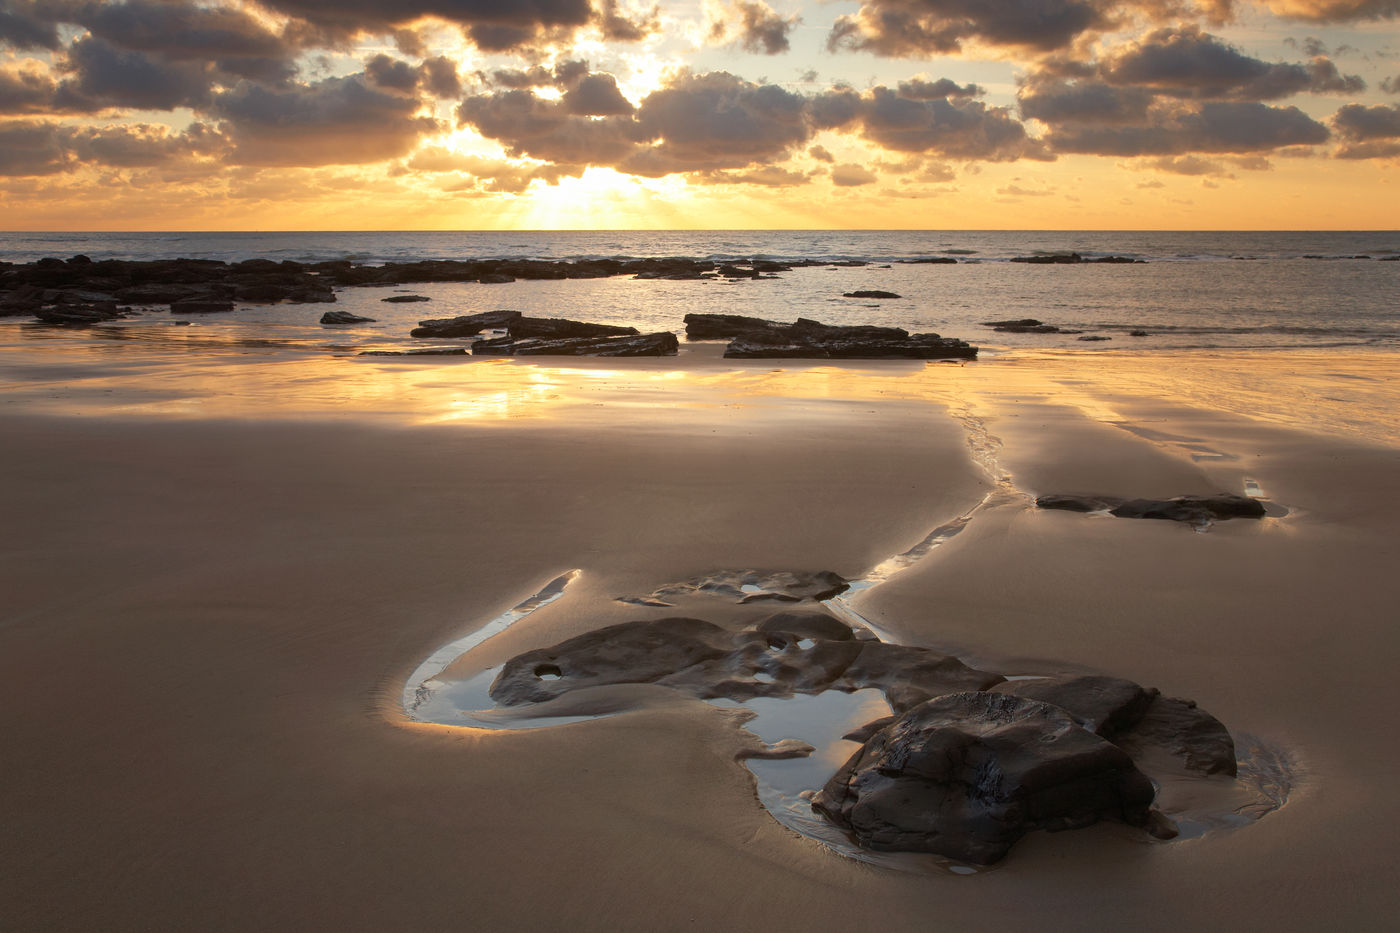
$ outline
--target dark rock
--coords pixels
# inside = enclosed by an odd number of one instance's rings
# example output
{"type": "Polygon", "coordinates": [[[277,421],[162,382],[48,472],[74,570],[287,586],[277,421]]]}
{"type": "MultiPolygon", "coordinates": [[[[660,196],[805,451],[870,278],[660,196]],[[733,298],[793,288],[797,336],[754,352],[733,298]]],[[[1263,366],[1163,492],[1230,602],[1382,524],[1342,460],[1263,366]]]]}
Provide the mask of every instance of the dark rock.
{"type": "Polygon", "coordinates": [[[1236,749],[1230,734],[1216,718],[1198,708],[1194,701],[1158,696],[1135,725],[1128,731],[1113,740],[1135,758],[1151,748],[1162,749],[1181,758],[1188,768],[1203,774],[1222,774],[1232,776],[1237,774],[1236,749]]]}
{"type": "Polygon", "coordinates": [[[853,835],[860,845],[876,850],[929,852],[966,862],[988,864],[999,861],[1022,835],[1036,829],[1059,830],[1083,827],[1107,818],[1140,827],[1149,825],[1154,788],[1124,751],[1076,724],[1065,711],[1049,704],[1001,694],[975,692],[944,695],[910,709],[876,734],[831,778],[813,800],[813,808],[853,835]]]}
{"type": "Polygon", "coordinates": [[[1058,326],[1046,324],[1036,319],[1020,319],[988,322],[982,322],[982,326],[988,326],[999,332],[1024,333],[1057,333],[1062,332],[1058,326]]]}
{"type": "Polygon", "coordinates": [[[396,295],[382,298],[380,302],[391,303],[413,303],[431,301],[430,297],[417,295],[396,295]]]}
{"type": "Polygon", "coordinates": [[[446,319],[433,319],[420,321],[419,326],[410,332],[410,336],[421,338],[451,338],[474,337],[484,330],[504,327],[523,316],[520,311],[504,310],[483,312],[446,319]]]}
{"type": "Polygon", "coordinates": [[[1234,518],[1262,518],[1267,513],[1263,502],[1256,498],[1222,493],[1208,496],[1184,496],[1167,499],[1126,498],[1106,496],[1050,495],[1038,497],[1036,503],[1039,508],[1086,512],[1107,511],[1116,517],[1157,519],[1177,521],[1200,525],[1208,524],[1213,521],[1234,518]]]}
{"type": "Polygon", "coordinates": [[[1111,255],[1096,258],[1085,259],[1084,262],[1089,263],[1112,264],[1146,264],[1145,260],[1128,257],[1111,255]]]}
{"type": "Polygon", "coordinates": [[[875,687],[883,691],[893,710],[898,714],[934,697],[951,693],[985,690],[1004,681],[1002,675],[971,668],[956,657],[925,648],[890,644],[877,641],[866,641],[861,644],[860,652],[833,687],[851,690],[875,687]]]}
{"type": "Polygon", "coordinates": [[[905,264],[957,264],[958,260],[951,257],[946,256],[942,257],[924,257],[900,260],[898,261],[905,264]]]}
{"type": "Polygon", "coordinates": [[[482,284],[507,284],[516,281],[515,277],[502,273],[486,273],[479,276],[476,281],[482,284]]]}
{"type": "Polygon", "coordinates": [[[338,325],[376,322],[376,319],[342,311],[328,311],[323,314],[318,323],[324,325],[338,325]]]}
{"type": "Polygon", "coordinates": [[[203,299],[191,298],[171,303],[171,314],[196,314],[227,313],[234,310],[233,302],[219,299],[203,299]]]}
{"type": "Polygon", "coordinates": [[[331,288],[317,284],[313,284],[292,289],[287,292],[284,300],[293,303],[332,303],[337,301],[336,295],[331,288]]]}
{"type": "Polygon", "coordinates": [[[123,311],[119,310],[114,302],[88,304],[67,304],[37,310],[34,315],[41,323],[72,327],[93,325],[119,319],[127,316],[123,311]]]}
{"type": "Polygon", "coordinates": [[[239,285],[235,286],[233,296],[236,301],[247,303],[274,303],[279,302],[287,298],[291,292],[291,288],[280,284],[262,283],[239,285]]]}
{"type": "Polygon", "coordinates": [[[723,354],[725,358],[873,359],[888,358],[938,359],[943,358],[976,358],[977,349],[962,341],[933,334],[909,334],[901,329],[863,326],[847,327],[831,326],[800,318],[795,324],[766,330],[754,330],[734,339],[723,354]]]}
{"type": "Polygon", "coordinates": [[[878,290],[858,290],[848,293],[843,293],[843,297],[850,298],[883,299],[898,299],[903,297],[893,292],[878,290]]]}
{"type": "Polygon", "coordinates": [[[472,354],[496,356],[589,356],[606,357],[645,356],[650,357],[675,355],[679,350],[676,335],[667,331],[645,335],[627,336],[564,338],[516,338],[511,336],[474,342],[472,346],[472,354]]]}
{"type": "Polygon", "coordinates": [[[509,335],[514,338],[531,338],[535,337],[554,338],[599,337],[608,336],[636,336],[640,332],[635,328],[629,327],[589,323],[560,319],[520,317],[508,322],[507,327],[509,335]]]}
{"type": "Polygon", "coordinates": [[[1110,337],[1099,335],[1086,335],[1078,338],[1079,341],[1084,342],[1092,342],[1107,341],[1113,339],[1110,337]]]}
{"type": "Polygon", "coordinates": [[[131,304],[146,305],[171,304],[183,300],[196,298],[205,299],[211,297],[208,290],[189,285],[178,284],[146,284],[127,287],[118,290],[115,295],[119,300],[131,304]]]}
{"type": "Polygon", "coordinates": [[[1145,689],[1133,682],[1119,678],[1091,675],[1054,677],[1007,681],[989,688],[990,692],[1009,694],[1052,704],[1068,712],[1079,725],[1110,740],[1140,721],[1159,693],[1156,689],[1145,689]]]}
{"type": "Polygon", "coordinates": [[[1141,330],[1132,330],[1128,332],[1128,336],[1135,337],[1146,337],[1151,336],[1148,332],[1141,330]]]}
{"type": "Polygon", "coordinates": [[[779,322],[759,318],[724,314],[692,314],[684,315],[683,320],[686,326],[686,335],[688,340],[729,340],[752,333],[778,330],[788,326],[779,322]]]}
{"type": "Polygon", "coordinates": [[[1057,254],[1039,255],[1024,257],[1013,257],[1010,261],[1014,263],[1041,264],[1075,264],[1084,262],[1084,258],[1079,253],[1069,253],[1065,254],[1057,254]]]}
{"type": "Polygon", "coordinates": [[[662,586],[643,597],[625,597],[623,601],[644,604],[672,605],[671,600],[699,595],[725,598],[741,604],[765,601],[798,602],[804,600],[822,601],[844,592],[849,585],[845,579],[832,572],[737,570],[718,570],[683,581],[662,586]]]}

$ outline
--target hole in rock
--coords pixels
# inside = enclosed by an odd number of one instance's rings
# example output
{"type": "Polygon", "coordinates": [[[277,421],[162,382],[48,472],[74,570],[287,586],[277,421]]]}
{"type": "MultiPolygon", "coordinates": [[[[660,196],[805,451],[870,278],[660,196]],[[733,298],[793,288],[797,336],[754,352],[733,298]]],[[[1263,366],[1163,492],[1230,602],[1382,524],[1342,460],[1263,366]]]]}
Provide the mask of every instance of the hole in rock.
{"type": "Polygon", "coordinates": [[[557,680],[563,678],[563,672],[557,665],[549,664],[543,664],[535,667],[534,672],[535,676],[544,680],[557,680]]]}

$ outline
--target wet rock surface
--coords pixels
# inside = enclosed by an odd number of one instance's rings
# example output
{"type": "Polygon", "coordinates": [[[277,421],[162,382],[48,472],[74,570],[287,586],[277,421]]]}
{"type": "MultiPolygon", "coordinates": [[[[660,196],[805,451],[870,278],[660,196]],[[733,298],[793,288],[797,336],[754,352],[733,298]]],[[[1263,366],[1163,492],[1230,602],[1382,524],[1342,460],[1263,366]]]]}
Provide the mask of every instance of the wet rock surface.
{"type": "Polygon", "coordinates": [[[1142,827],[1152,825],[1153,785],[1122,749],[1078,725],[1065,710],[1047,703],[999,693],[967,692],[944,695],[915,706],[875,733],[814,797],[813,808],[852,834],[861,846],[878,850],[929,852],[981,865],[1000,861],[1019,838],[1035,829],[1058,830],[1080,828],[1107,818],[1142,827]]]}
{"type": "Polygon", "coordinates": [[[513,338],[586,338],[610,336],[637,336],[641,333],[635,327],[610,325],[582,322],[564,319],[529,317],[523,316],[509,321],[506,325],[508,334],[513,338]]]}
{"type": "Polygon", "coordinates": [[[697,595],[720,597],[742,604],[766,601],[791,602],[828,599],[846,590],[849,582],[832,572],[737,570],[719,570],[661,587],[644,596],[619,596],[618,601],[651,606],[672,606],[671,600],[697,595]]]}
{"type": "Polygon", "coordinates": [[[1058,326],[1044,323],[1036,319],[1027,318],[1022,319],[981,322],[982,326],[991,327],[997,332],[1020,333],[1062,333],[1058,326]]]}
{"type": "Polygon", "coordinates": [[[1266,514],[1265,504],[1257,498],[1224,493],[1206,496],[1183,496],[1165,499],[1134,498],[1056,494],[1037,497],[1036,504],[1038,508],[1086,512],[1107,512],[1115,517],[1169,520],[1201,526],[1220,520],[1236,518],[1263,518],[1266,514]]]}
{"type": "Polygon", "coordinates": [[[423,320],[410,333],[410,337],[444,339],[474,337],[486,330],[504,327],[523,316],[522,312],[511,310],[494,310],[449,318],[423,320]]]}
{"type": "MultiPolygon", "coordinates": [[[[503,666],[488,692],[506,708],[555,701],[577,689],[625,684],[657,684],[701,698],[740,701],[873,688],[883,693],[895,715],[874,721],[846,736],[862,745],[812,798],[812,807],[861,846],[873,850],[926,852],[974,864],[998,862],[1027,831],[1075,829],[1102,820],[1118,821],[1166,839],[1176,833],[1172,822],[1154,809],[1154,776],[1166,761],[1174,780],[1224,779],[1237,773],[1235,743],[1223,725],[1191,701],[1166,696],[1127,680],[1097,674],[1007,678],[928,648],[889,644],[822,611],[787,611],[739,627],[683,616],[618,624],[514,657],[503,666]]],[[[801,754],[797,745],[773,749],[772,758],[801,754]]]]}
{"type": "Polygon", "coordinates": [[[902,296],[896,293],[882,290],[857,290],[847,293],[843,293],[843,297],[850,298],[881,299],[900,299],[902,296]]]}
{"type": "Polygon", "coordinates": [[[328,311],[323,314],[318,323],[324,325],[341,325],[361,323],[375,323],[376,319],[343,311],[328,311]]]}

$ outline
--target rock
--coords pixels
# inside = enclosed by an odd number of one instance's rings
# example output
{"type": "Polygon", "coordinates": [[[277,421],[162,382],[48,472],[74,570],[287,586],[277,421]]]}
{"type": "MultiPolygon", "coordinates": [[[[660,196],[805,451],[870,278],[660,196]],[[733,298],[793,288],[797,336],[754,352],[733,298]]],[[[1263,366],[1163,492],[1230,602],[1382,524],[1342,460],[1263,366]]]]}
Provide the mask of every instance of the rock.
{"type": "Polygon", "coordinates": [[[888,358],[938,359],[943,358],[976,358],[977,349],[962,341],[933,334],[909,334],[902,329],[861,326],[851,327],[831,326],[800,318],[795,324],[764,330],[753,330],[732,340],[724,354],[725,358],[875,359],[888,358]]]}
{"type": "Polygon", "coordinates": [[[1037,497],[1036,502],[1038,508],[1088,512],[1107,511],[1116,517],[1171,520],[1206,526],[1213,521],[1235,518],[1263,518],[1267,514],[1263,502],[1252,497],[1221,493],[1208,496],[1182,496],[1169,499],[1125,498],[1108,496],[1048,495],[1037,497]]]}
{"type": "Polygon", "coordinates": [[[279,302],[287,298],[291,292],[291,288],[280,284],[262,283],[239,285],[235,286],[233,294],[234,299],[240,302],[261,304],[279,302]]]}
{"type": "Polygon", "coordinates": [[[878,290],[858,290],[848,293],[843,293],[843,297],[850,298],[883,299],[898,299],[903,297],[893,292],[878,290]]]}
{"type": "Polygon", "coordinates": [[[580,322],[563,319],[537,318],[523,316],[510,321],[507,325],[508,334],[514,338],[563,338],[617,336],[635,336],[640,334],[635,327],[618,326],[580,322]]]}
{"type": "MultiPolygon", "coordinates": [[[[898,260],[898,262],[905,264],[957,264],[958,260],[953,257],[924,257],[898,260]]],[[[972,252],[970,251],[958,251],[961,252],[972,252]]]]}
{"type": "Polygon", "coordinates": [[[877,641],[868,641],[861,644],[860,652],[833,685],[840,689],[853,690],[873,687],[881,689],[895,713],[903,712],[934,697],[951,693],[985,690],[1005,680],[1000,674],[978,670],[967,666],[960,659],[925,648],[890,644],[877,641]]]}
{"type": "Polygon", "coordinates": [[[1078,828],[1109,818],[1135,826],[1149,826],[1154,787],[1121,749],[1076,724],[1063,710],[1048,704],[1001,694],[974,692],[945,695],[914,707],[874,735],[825,785],[813,800],[813,808],[853,835],[861,846],[877,850],[929,852],[967,862],[986,865],[1000,860],[1021,836],[1035,829],[1058,830],[1078,828]]]}
{"type": "Polygon", "coordinates": [[[1187,767],[1202,774],[1222,774],[1232,776],[1238,774],[1235,745],[1229,733],[1217,719],[1199,708],[1194,701],[1158,696],[1132,728],[1114,739],[1115,743],[1135,757],[1152,748],[1162,749],[1182,759],[1187,767]]]}
{"type": "Polygon", "coordinates": [[[1036,319],[1020,319],[988,322],[982,322],[982,326],[988,326],[999,332],[1024,333],[1059,333],[1061,329],[1057,326],[1046,324],[1036,319]]]}
{"type": "Polygon", "coordinates": [[[475,280],[481,284],[507,284],[516,281],[515,277],[502,273],[484,273],[475,280]]]}
{"type": "Polygon", "coordinates": [[[418,295],[396,295],[382,298],[380,302],[389,303],[413,303],[430,301],[430,297],[418,295]]]}
{"type": "Polygon", "coordinates": [[[115,295],[119,300],[130,304],[145,305],[172,304],[179,301],[195,298],[206,299],[212,296],[209,291],[189,285],[177,284],[145,284],[119,289],[115,295]]]}
{"type": "Polygon", "coordinates": [[[1014,257],[1009,260],[1014,263],[1041,264],[1077,264],[1085,261],[1079,253],[1068,253],[1066,254],[1057,254],[1039,255],[1024,257],[1014,257]]]}
{"type": "Polygon", "coordinates": [[[171,303],[171,314],[195,314],[226,313],[234,311],[233,302],[225,300],[189,298],[171,303]]]}
{"type": "Polygon", "coordinates": [[[645,605],[672,605],[671,600],[699,595],[724,598],[742,604],[765,601],[798,602],[804,600],[822,601],[844,592],[848,588],[847,580],[832,572],[733,570],[718,570],[683,581],[665,585],[642,597],[623,597],[622,601],[645,605]]]}
{"type": "Polygon", "coordinates": [[[115,302],[88,304],[68,304],[37,310],[34,315],[42,323],[64,326],[88,326],[122,318],[127,315],[116,307],[115,302]]]}
{"type": "Polygon", "coordinates": [[[730,340],[746,334],[776,330],[789,326],[779,322],[758,318],[738,315],[716,314],[691,314],[684,315],[687,340],[730,340]]]}
{"type": "Polygon", "coordinates": [[[472,354],[494,356],[532,356],[536,355],[617,357],[628,356],[670,356],[678,353],[678,342],[674,333],[660,332],[647,335],[573,338],[517,338],[509,336],[472,343],[472,354]]]}
{"type": "Polygon", "coordinates": [[[339,325],[376,322],[377,319],[358,315],[343,311],[330,311],[323,314],[318,323],[324,325],[339,325]]]}
{"type": "Polygon", "coordinates": [[[1151,336],[1148,332],[1141,330],[1133,330],[1128,332],[1128,336],[1135,337],[1146,337],[1151,336]]]}
{"type": "Polygon", "coordinates": [[[410,332],[410,336],[420,338],[451,338],[474,337],[484,330],[504,327],[523,316],[520,311],[504,310],[483,312],[446,319],[433,319],[420,321],[419,326],[410,332]]]}
{"type": "Polygon", "coordinates": [[[290,289],[284,300],[293,303],[332,303],[337,301],[336,295],[330,287],[314,284],[290,289]]]}
{"type": "Polygon", "coordinates": [[[1113,339],[1110,337],[1099,335],[1087,335],[1078,337],[1078,340],[1082,342],[1092,342],[1107,341],[1113,339]]]}
{"type": "Polygon", "coordinates": [[[1001,693],[1049,703],[1066,711],[1079,725],[1110,740],[1138,723],[1160,693],[1154,689],[1148,690],[1128,680],[1103,676],[1085,676],[1063,676],[1007,681],[989,688],[989,692],[1001,693]]]}

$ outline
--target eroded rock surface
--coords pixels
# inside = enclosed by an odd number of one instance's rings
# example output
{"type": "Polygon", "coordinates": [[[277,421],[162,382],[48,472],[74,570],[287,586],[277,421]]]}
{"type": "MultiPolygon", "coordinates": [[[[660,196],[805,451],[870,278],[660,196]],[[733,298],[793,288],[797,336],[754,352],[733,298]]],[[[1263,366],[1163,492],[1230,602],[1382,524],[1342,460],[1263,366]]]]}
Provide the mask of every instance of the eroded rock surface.
{"type": "Polygon", "coordinates": [[[674,333],[660,332],[651,334],[632,336],[608,336],[557,338],[519,338],[512,336],[476,341],[472,345],[473,355],[503,356],[533,356],[537,355],[614,357],[635,356],[655,357],[675,355],[678,351],[678,341],[674,333]]]}
{"type": "Polygon", "coordinates": [[[444,339],[470,337],[475,337],[485,330],[504,327],[523,316],[521,312],[512,310],[495,310],[443,319],[431,319],[419,321],[419,326],[410,332],[411,337],[444,339]]]}
{"type": "Polygon", "coordinates": [[[719,570],[679,582],[663,586],[644,596],[619,596],[619,601],[652,606],[671,606],[673,600],[695,595],[716,596],[744,604],[765,601],[796,602],[807,600],[819,601],[836,596],[847,589],[848,581],[832,572],[737,570],[719,570]]]}

